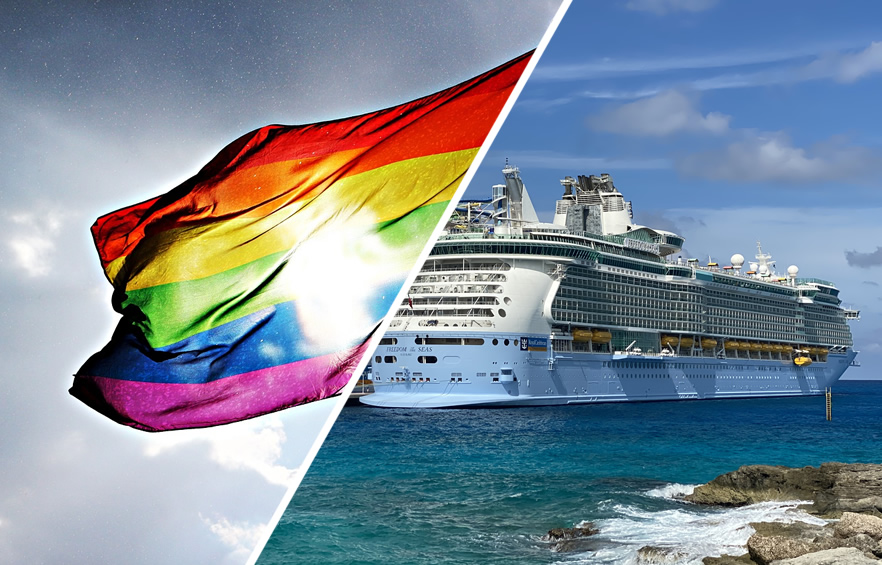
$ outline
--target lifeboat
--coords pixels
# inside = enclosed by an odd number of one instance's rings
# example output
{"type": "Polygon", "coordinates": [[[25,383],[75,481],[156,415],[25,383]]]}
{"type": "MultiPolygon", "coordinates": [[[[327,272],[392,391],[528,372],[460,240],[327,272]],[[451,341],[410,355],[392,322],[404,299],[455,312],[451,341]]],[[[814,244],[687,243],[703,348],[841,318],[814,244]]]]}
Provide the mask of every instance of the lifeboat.
{"type": "Polygon", "coordinates": [[[753,352],[758,352],[762,350],[762,345],[758,343],[754,342],[753,343],[749,343],[749,350],[753,352]]]}
{"type": "Polygon", "coordinates": [[[777,353],[781,353],[785,351],[785,346],[784,346],[780,344],[774,344],[773,347],[773,351],[777,353]]]}
{"type": "Polygon", "coordinates": [[[689,337],[682,337],[680,340],[680,346],[688,348],[692,347],[693,343],[694,343],[694,339],[689,337]]]}
{"type": "Polygon", "coordinates": [[[747,342],[738,342],[738,350],[743,351],[748,351],[750,348],[750,344],[747,342]]]}
{"type": "Polygon", "coordinates": [[[715,339],[707,338],[702,338],[700,342],[701,344],[702,349],[709,349],[713,348],[717,345],[717,341],[715,339]]]}
{"type": "Polygon", "coordinates": [[[784,353],[788,353],[788,354],[793,352],[793,347],[789,345],[782,345],[782,352],[784,353]]]}
{"type": "Polygon", "coordinates": [[[739,345],[739,342],[730,340],[727,340],[724,345],[725,350],[734,350],[738,349],[739,345]]]}
{"type": "Polygon", "coordinates": [[[794,358],[794,364],[800,367],[804,367],[810,365],[812,362],[811,358],[803,354],[802,354],[794,358]]]}
{"type": "Polygon", "coordinates": [[[774,345],[765,343],[761,345],[761,347],[763,352],[770,352],[774,350],[774,345]]]}
{"type": "Polygon", "coordinates": [[[679,343],[679,339],[675,336],[662,335],[661,338],[661,344],[664,348],[664,346],[676,347],[679,343]]]}
{"type": "Polygon", "coordinates": [[[591,341],[594,333],[590,330],[582,329],[575,329],[572,331],[573,339],[574,341],[581,342],[591,341]]]}
{"type": "Polygon", "coordinates": [[[610,342],[612,337],[610,332],[606,330],[594,330],[592,338],[594,343],[601,343],[601,344],[610,342]]]}

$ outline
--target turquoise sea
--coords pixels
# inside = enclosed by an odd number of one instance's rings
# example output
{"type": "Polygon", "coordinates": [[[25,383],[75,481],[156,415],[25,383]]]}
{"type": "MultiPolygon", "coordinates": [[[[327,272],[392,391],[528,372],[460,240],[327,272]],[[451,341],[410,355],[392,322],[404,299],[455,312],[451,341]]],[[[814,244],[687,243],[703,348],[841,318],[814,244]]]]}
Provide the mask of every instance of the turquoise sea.
{"type": "Polygon", "coordinates": [[[703,555],[738,554],[752,531],[746,524],[763,519],[813,520],[792,504],[772,503],[728,510],[702,508],[677,501],[673,496],[745,464],[816,465],[826,461],[882,463],[882,381],[842,381],[834,388],[833,421],[826,421],[824,397],[647,403],[569,407],[463,410],[391,410],[362,407],[345,407],[261,556],[258,565],[298,563],[357,564],[462,564],[637,563],[637,549],[648,545],[677,549],[680,563],[699,563],[703,555]],[[551,528],[572,526],[591,520],[601,533],[566,548],[540,539],[551,528]]]}

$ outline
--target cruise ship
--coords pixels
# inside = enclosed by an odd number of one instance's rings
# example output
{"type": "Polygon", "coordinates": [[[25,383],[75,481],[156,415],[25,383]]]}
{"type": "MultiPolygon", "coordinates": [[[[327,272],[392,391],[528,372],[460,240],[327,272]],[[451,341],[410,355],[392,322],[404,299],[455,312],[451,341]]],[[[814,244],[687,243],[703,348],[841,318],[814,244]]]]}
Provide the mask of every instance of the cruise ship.
{"type": "Polygon", "coordinates": [[[360,399],[366,405],[394,408],[502,407],[644,401],[822,395],[854,362],[856,354],[847,321],[859,318],[859,312],[842,306],[838,289],[829,281],[798,277],[798,267],[790,266],[782,277],[758,243],[755,261],[747,262],[740,253],[732,256],[728,265],[681,258],[684,238],[672,232],[633,224],[632,208],[607,174],[563,178],[563,197],[557,201],[553,223],[540,222],[517,168],[506,163],[503,173],[506,183],[493,186],[491,200],[461,202],[413,283],[371,359],[375,392],[360,399]]]}

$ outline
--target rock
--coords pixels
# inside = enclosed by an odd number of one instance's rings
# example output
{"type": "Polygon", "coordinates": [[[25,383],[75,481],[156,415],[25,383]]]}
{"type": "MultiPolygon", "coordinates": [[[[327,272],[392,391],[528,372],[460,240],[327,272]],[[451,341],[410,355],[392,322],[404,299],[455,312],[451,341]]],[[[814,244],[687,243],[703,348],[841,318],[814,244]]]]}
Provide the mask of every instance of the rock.
{"type": "Polygon", "coordinates": [[[760,534],[754,534],[748,539],[747,548],[750,556],[757,564],[766,565],[774,561],[797,557],[807,554],[840,546],[834,538],[821,539],[817,542],[811,539],[793,538],[782,536],[767,536],[760,534]]]}
{"type": "Polygon", "coordinates": [[[637,564],[660,564],[677,563],[687,556],[686,553],[675,548],[651,546],[644,546],[637,551],[637,564]]]}
{"type": "Polygon", "coordinates": [[[828,514],[848,511],[864,513],[882,517],[882,465],[874,464],[859,464],[825,463],[820,466],[819,471],[823,474],[831,477],[833,481],[831,488],[818,492],[814,500],[814,510],[820,514],[828,514]]]}
{"type": "Polygon", "coordinates": [[[688,502],[728,506],[739,506],[772,500],[812,500],[811,511],[819,515],[836,516],[843,512],[858,512],[882,517],[882,465],[868,464],[823,463],[819,468],[810,467],[796,468],[762,465],[744,466],[733,472],[722,475],[706,484],[695,488],[693,493],[684,497],[688,502]]]}
{"type": "Polygon", "coordinates": [[[556,542],[551,545],[551,550],[557,552],[577,552],[596,551],[604,544],[593,540],[585,539],[599,532],[592,522],[584,522],[581,524],[571,528],[556,528],[549,530],[547,534],[540,539],[544,541],[556,542]]]}
{"type": "Polygon", "coordinates": [[[878,565],[878,561],[866,556],[858,549],[845,547],[825,550],[808,554],[798,557],[775,561],[773,565],[878,565]]]}
{"type": "Polygon", "coordinates": [[[702,563],[705,565],[756,565],[756,562],[750,558],[749,554],[745,554],[740,556],[732,556],[724,554],[718,557],[707,557],[703,558],[702,563]]]}
{"type": "Polygon", "coordinates": [[[733,472],[719,476],[707,484],[696,487],[693,493],[684,497],[688,502],[729,506],[742,506],[770,500],[813,500],[815,493],[831,488],[834,482],[829,475],[814,467],[790,468],[781,466],[753,465],[744,466],[733,472]]]}
{"type": "Polygon", "coordinates": [[[826,526],[811,524],[803,522],[784,523],[778,522],[761,522],[749,524],[755,531],[755,535],[768,536],[782,536],[782,537],[803,539],[813,541],[823,537],[832,537],[834,534],[832,530],[826,526]]]}
{"type": "Polygon", "coordinates": [[[544,541],[555,541],[566,540],[590,536],[596,534],[599,530],[595,528],[593,523],[587,522],[582,525],[569,528],[556,528],[549,530],[547,534],[541,538],[544,541]]]}
{"type": "Polygon", "coordinates": [[[882,518],[865,514],[856,514],[853,512],[843,512],[837,524],[832,527],[838,537],[845,538],[861,534],[866,534],[878,542],[882,537],[882,518]]]}

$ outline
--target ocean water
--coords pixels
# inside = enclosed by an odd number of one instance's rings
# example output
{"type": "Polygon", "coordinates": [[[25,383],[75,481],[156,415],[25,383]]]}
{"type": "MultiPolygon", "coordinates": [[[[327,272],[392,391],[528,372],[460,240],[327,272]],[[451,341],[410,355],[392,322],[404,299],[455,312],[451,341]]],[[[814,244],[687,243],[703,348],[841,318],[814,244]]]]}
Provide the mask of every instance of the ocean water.
{"type": "Polygon", "coordinates": [[[678,501],[675,496],[744,464],[816,465],[828,461],[882,463],[882,382],[843,381],[834,388],[833,421],[826,421],[824,397],[676,402],[538,408],[418,411],[345,407],[259,559],[258,565],[297,563],[358,564],[518,564],[643,563],[637,551],[646,545],[663,548],[669,563],[699,563],[703,555],[742,554],[754,520],[818,521],[797,508],[797,503],[768,503],[736,509],[705,508],[678,501]],[[591,521],[601,532],[562,547],[541,539],[550,528],[576,526],[591,521]]]}

